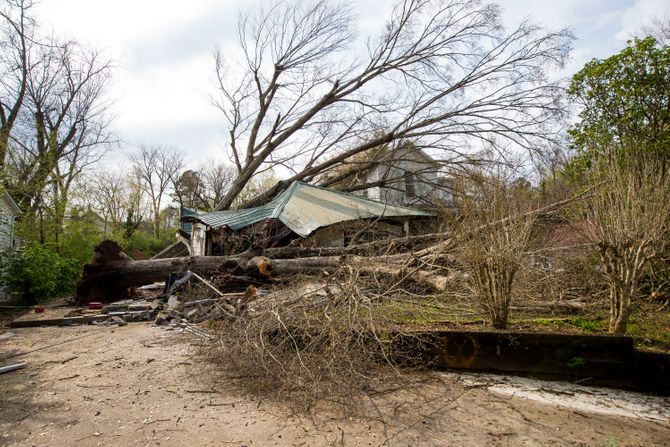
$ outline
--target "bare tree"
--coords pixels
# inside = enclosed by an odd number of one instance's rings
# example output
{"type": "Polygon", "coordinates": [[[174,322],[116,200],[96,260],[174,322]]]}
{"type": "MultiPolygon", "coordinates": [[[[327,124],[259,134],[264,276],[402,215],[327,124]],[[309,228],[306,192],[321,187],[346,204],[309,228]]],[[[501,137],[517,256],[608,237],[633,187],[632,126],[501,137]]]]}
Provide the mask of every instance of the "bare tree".
{"type": "Polygon", "coordinates": [[[90,178],[88,183],[89,197],[91,201],[93,209],[100,214],[104,221],[105,225],[104,231],[106,233],[111,230],[120,229],[127,215],[128,202],[131,195],[128,178],[128,173],[123,171],[114,171],[102,170],[90,178]]]}
{"type": "Polygon", "coordinates": [[[126,200],[124,204],[125,208],[125,221],[123,225],[124,230],[123,237],[127,239],[131,236],[140,225],[151,213],[152,206],[148,202],[142,179],[138,176],[136,172],[131,172],[126,179],[126,186],[128,193],[126,200]]]}
{"type": "Polygon", "coordinates": [[[53,238],[57,244],[62,231],[71,186],[84,169],[98,161],[114,141],[108,127],[110,120],[106,96],[111,67],[108,61],[100,53],[85,48],[74,42],[62,43],[53,39],[41,43],[35,47],[21,112],[13,128],[5,169],[10,175],[8,182],[10,188],[20,196],[23,208],[41,216],[45,213],[54,219],[53,238]]]}
{"type": "Polygon", "coordinates": [[[663,163],[657,160],[642,160],[631,156],[611,161],[603,168],[602,177],[594,175],[597,189],[587,208],[585,234],[592,243],[597,247],[609,286],[610,310],[609,331],[616,333],[625,333],[632,304],[638,296],[639,282],[650,262],[661,254],[668,243],[670,224],[670,175],[663,163]]]}
{"type": "Polygon", "coordinates": [[[456,244],[456,251],[467,275],[467,283],[474,293],[495,328],[504,329],[507,324],[516,274],[522,266],[536,213],[529,213],[528,202],[505,178],[499,175],[491,177],[479,173],[463,181],[462,179],[456,197],[460,211],[459,238],[456,244]]]}
{"type": "Polygon", "coordinates": [[[405,0],[395,8],[380,37],[368,37],[365,48],[357,48],[353,30],[354,16],[348,7],[323,0],[313,3],[285,2],[241,16],[238,27],[244,74],[236,79],[233,62],[227,64],[221,52],[215,53],[220,97],[213,102],[227,118],[231,152],[237,172],[231,187],[217,207],[227,209],[254,174],[280,164],[295,173],[246,205],[256,204],[296,180],[310,181],[358,153],[405,138],[440,151],[442,160],[468,159],[468,146],[492,145],[502,151],[511,144],[530,149],[551,136],[548,127],[565,113],[559,102],[562,90],[559,83],[546,81],[545,71],[563,65],[569,52],[572,36],[567,30],[546,33],[527,22],[508,32],[501,27],[499,7],[472,1],[405,0]]]}
{"type": "Polygon", "coordinates": [[[10,0],[5,2],[0,11],[0,42],[0,167],[4,166],[12,130],[17,120],[25,98],[30,74],[31,55],[33,46],[33,31],[35,23],[29,13],[32,6],[32,0],[10,0]]]}
{"type": "Polygon", "coordinates": [[[134,172],[140,182],[141,187],[147,194],[151,203],[151,207],[154,226],[154,237],[160,238],[161,222],[160,217],[161,205],[166,194],[181,170],[183,165],[183,159],[181,154],[174,148],[155,146],[141,146],[138,153],[133,157],[134,167],[134,172]]]}
{"type": "Polygon", "coordinates": [[[670,17],[668,16],[662,18],[654,19],[649,25],[645,26],[641,29],[641,34],[644,36],[651,36],[655,38],[657,42],[661,45],[666,46],[670,45],[670,17]]]}
{"type": "Polygon", "coordinates": [[[228,164],[222,163],[209,162],[202,165],[199,170],[201,183],[200,196],[200,201],[203,209],[212,211],[223,198],[225,194],[229,189],[235,174],[234,168],[228,164]]]}

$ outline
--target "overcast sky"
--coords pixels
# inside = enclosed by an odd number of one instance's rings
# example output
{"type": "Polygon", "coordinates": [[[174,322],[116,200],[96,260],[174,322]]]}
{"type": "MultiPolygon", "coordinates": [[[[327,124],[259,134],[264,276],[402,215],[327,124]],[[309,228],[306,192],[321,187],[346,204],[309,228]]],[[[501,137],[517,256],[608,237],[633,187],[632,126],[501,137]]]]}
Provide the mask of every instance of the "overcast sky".
{"type": "MultiPolygon", "coordinates": [[[[192,167],[207,159],[224,159],[225,131],[223,118],[210,104],[208,95],[215,93],[212,50],[217,46],[224,50],[235,44],[237,15],[240,9],[261,2],[253,0],[117,0],[111,1],[89,0],[41,0],[36,11],[43,31],[77,39],[83,43],[103,49],[115,64],[111,94],[115,101],[113,130],[123,141],[123,149],[110,158],[120,160],[124,153],[142,143],[174,146],[183,151],[192,167]]],[[[590,59],[607,57],[619,51],[631,35],[655,18],[670,17],[670,0],[505,0],[499,2],[504,10],[503,19],[509,27],[526,17],[550,29],[570,28],[577,37],[572,61],[564,74],[572,74],[590,59]]],[[[381,26],[394,2],[390,0],[368,0],[352,3],[360,18],[358,29],[361,34],[381,26]]]]}

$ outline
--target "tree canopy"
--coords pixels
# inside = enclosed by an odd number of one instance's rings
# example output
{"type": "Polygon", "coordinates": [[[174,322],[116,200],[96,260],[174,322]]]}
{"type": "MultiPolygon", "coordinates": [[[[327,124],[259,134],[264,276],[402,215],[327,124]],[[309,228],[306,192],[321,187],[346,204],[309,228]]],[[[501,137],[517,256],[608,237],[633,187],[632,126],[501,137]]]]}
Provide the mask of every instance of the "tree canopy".
{"type": "Polygon", "coordinates": [[[619,53],[603,60],[595,59],[586,64],[573,78],[568,90],[568,96],[582,106],[578,121],[569,131],[573,146],[584,161],[628,147],[632,147],[665,157],[669,156],[668,145],[670,141],[670,46],[660,46],[653,37],[631,40],[627,47],[619,53]]]}

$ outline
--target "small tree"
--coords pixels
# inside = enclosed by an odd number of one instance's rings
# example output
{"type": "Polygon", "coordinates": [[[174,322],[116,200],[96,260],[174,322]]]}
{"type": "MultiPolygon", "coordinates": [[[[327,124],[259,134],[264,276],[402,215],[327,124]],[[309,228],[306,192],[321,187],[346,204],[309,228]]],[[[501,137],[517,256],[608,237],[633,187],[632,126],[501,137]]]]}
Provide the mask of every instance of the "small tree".
{"type": "Polygon", "coordinates": [[[670,214],[670,173],[661,161],[635,158],[628,156],[610,162],[603,168],[601,176],[593,175],[593,182],[600,182],[587,208],[587,222],[584,235],[597,247],[609,286],[610,308],[609,332],[625,334],[631,307],[638,294],[640,280],[651,260],[660,255],[668,242],[670,214]]]}
{"type": "Polygon", "coordinates": [[[504,329],[507,324],[512,298],[514,279],[524,260],[524,252],[528,244],[535,215],[526,211],[527,199],[512,185],[506,183],[499,176],[492,178],[479,175],[462,182],[455,197],[459,203],[461,212],[460,235],[457,245],[457,250],[462,265],[467,274],[467,282],[495,328],[504,329]]]}
{"type": "Polygon", "coordinates": [[[142,189],[148,196],[151,203],[151,207],[154,229],[154,237],[159,240],[161,228],[160,219],[161,204],[170,187],[174,181],[178,177],[183,165],[183,157],[176,149],[157,146],[148,147],[146,146],[141,146],[138,153],[133,158],[134,166],[132,167],[142,189]]]}

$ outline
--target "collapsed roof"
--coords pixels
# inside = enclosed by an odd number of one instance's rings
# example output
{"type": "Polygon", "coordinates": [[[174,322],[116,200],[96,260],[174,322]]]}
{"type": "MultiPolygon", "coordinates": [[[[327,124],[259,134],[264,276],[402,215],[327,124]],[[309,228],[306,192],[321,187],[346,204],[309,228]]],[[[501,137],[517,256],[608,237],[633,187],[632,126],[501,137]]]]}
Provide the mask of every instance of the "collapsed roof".
{"type": "Polygon", "coordinates": [[[187,222],[199,221],[212,228],[226,227],[234,231],[244,228],[267,219],[277,219],[302,238],[319,228],[341,222],[359,219],[397,217],[430,217],[431,213],[411,208],[390,205],[365,198],[354,194],[332,190],[296,181],[284,191],[267,203],[258,207],[236,210],[217,211],[206,213],[195,212],[191,215],[182,215],[182,221],[187,222]]]}

